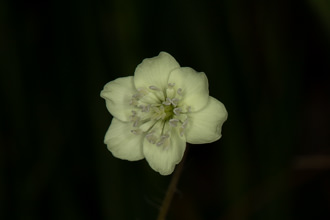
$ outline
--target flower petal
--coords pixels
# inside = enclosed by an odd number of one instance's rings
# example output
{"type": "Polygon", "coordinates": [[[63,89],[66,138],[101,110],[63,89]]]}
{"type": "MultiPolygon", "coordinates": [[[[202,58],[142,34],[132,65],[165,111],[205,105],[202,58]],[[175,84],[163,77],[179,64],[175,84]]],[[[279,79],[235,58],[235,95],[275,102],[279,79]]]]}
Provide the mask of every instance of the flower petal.
{"type": "Polygon", "coordinates": [[[207,104],[204,108],[197,112],[191,113],[189,115],[189,119],[186,130],[186,137],[188,143],[196,144],[200,144],[213,142],[221,138],[221,134],[222,124],[225,122],[228,116],[225,106],[221,102],[214,98],[210,96],[207,104]]]}
{"type": "Polygon", "coordinates": [[[105,136],[104,142],[107,146],[108,149],[115,157],[126,160],[133,161],[139,160],[144,158],[143,153],[142,147],[143,139],[143,135],[138,135],[131,132],[132,127],[130,123],[123,122],[115,118],[113,118],[110,126],[105,136]]]}
{"type": "Polygon", "coordinates": [[[168,78],[171,71],[176,68],[180,67],[177,61],[169,54],[165,52],[161,52],[158,56],[151,58],[144,59],[142,63],[138,65],[135,71],[134,80],[135,85],[137,89],[140,88],[149,88],[150,86],[154,86],[159,89],[164,90],[167,86],[168,78]]]}
{"type": "Polygon", "coordinates": [[[132,107],[130,104],[132,97],[137,91],[134,86],[133,80],[133,76],[128,76],[130,77],[124,77],[111,81],[105,85],[103,90],[101,92],[100,96],[106,100],[106,105],[109,112],[115,117],[123,121],[128,121],[131,114],[132,107]]]}
{"type": "Polygon", "coordinates": [[[169,175],[174,171],[175,165],[179,163],[183,157],[186,145],[185,137],[181,137],[177,128],[171,129],[169,144],[166,146],[161,145],[160,147],[155,144],[151,144],[145,137],[143,144],[143,152],[145,157],[151,168],[158,172],[162,175],[169,175]]]}
{"type": "Polygon", "coordinates": [[[193,69],[188,67],[181,67],[183,68],[178,68],[172,71],[169,78],[168,83],[175,83],[176,87],[182,89],[181,93],[182,95],[181,103],[190,106],[192,112],[198,111],[206,105],[208,101],[209,92],[208,87],[208,80],[206,76],[203,72],[197,72],[193,69]]]}

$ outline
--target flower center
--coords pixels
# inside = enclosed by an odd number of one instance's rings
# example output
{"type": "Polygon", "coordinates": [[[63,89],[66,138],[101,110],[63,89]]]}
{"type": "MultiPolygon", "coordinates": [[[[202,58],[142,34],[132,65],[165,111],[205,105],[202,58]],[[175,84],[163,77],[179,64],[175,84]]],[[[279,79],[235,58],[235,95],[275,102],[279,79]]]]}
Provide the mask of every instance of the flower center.
{"type": "Polygon", "coordinates": [[[164,111],[165,115],[164,120],[168,120],[172,118],[173,114],[173,109],[174,109],[172,105],[168,105],[170,106],[164,106],[164,111]]]}
{"type": "Polygon", "coordinates": [[[138,135],[140,134],[144,134],[146,139],[151,143],[156,145],[165,147],[169,145],[169,139],[174,128],[182,136],[184,135],[184,131],[187,125],[187,115],[190,111],[190,107],[181,102],[185,92],[180,88],[176,88],[175,83],[168,83],[167,87],[163,90],[157,87],[152,85],[147,88],[140,88],[137,93],[133,95],[130,104],[133,108],[130,118],[133,128],[131,132],[138,135]]]}

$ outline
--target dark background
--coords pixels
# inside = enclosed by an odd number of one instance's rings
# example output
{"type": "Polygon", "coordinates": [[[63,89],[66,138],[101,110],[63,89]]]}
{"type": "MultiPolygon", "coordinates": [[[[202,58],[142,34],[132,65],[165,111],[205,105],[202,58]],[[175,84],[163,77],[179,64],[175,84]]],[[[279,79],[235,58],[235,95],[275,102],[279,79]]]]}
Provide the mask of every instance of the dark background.
{"type": "Polygon", "coordinates": [[[223,102],[229,113],[229,117],[223,128],[223,137],[215,143],[191,146],[181,179],[169,214],[168,219],[210,220],[239,220],[252,219],[261,220],[330,219],[330,107],[329,103],[330,43],[330,2],[326,0],[312,0],[292,1],[288,0],[250,1],[236,0],[164,1],[102,0],[0,1],[0,196],[0,219],[132,219],[136,220],[155,219],[171,176],[161,176],[152,170],[145,161],[129,162],[114,158],[103,143],[104,135],[111,121],[111,117],[99,95],[104,85],[117,77],[133,75],[135,67],[145,58],[156,56],[161,51],[166,51],[173,55],[182,66],[189,66],[208,75],[210,87],[210,94],[223,102]]]}

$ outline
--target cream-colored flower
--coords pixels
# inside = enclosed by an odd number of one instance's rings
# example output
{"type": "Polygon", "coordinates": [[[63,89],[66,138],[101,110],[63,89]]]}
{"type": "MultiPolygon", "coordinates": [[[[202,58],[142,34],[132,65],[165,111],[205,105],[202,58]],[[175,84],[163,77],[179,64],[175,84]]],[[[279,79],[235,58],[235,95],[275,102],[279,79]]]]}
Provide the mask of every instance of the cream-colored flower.
{"type": "Polygon", "coordinates": [[[188,67],[181,67],[169,53],[161,52],[158,56],[146,59],[136,67],[134,76],[122,77],[107,83],[101,93],[101,97],[105,99],[107,108],[113,116],[112,122],[105,136],[104,142],[115,157],[131,161],[139,160],[145,158],[153,169],[163,175],[171,174],[176,166],[181,160],[185,151],[186,143],[198,144],[214,142],[220,138],[222,125],[227,118],[227,112],[223,104],[213,97],[209,96],[208,81],[205,73],[199,73],[188,67]]]}

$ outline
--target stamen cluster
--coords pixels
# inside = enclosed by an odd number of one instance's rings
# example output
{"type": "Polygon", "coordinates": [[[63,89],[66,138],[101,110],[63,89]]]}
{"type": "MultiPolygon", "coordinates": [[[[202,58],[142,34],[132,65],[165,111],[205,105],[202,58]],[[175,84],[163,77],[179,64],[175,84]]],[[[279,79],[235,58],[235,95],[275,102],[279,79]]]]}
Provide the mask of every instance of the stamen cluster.
{"type": "Polygon", "coordinates": [[[144,88],[140,88],[137,93],[133,95],[130,104],[134,108],[130,117],[130,120],[133,126],[132,133],[138,135],[145,133],[145,137],[149,142],[158,146],[162,146],[166,147],[168,144],[168,140],[170,137],[170,130],[174,128],[179,129],[180,136],[183,136],[186,127],[188,123],[188,117],[187,115],[190,111],[190,107],[185,105],[181,101],[182,97],[184,94],[182,88],[176,88],[174,83],[168,83],[167,88],[163,90],[155,86],[150,85],[148,89],[144,88]]]}

